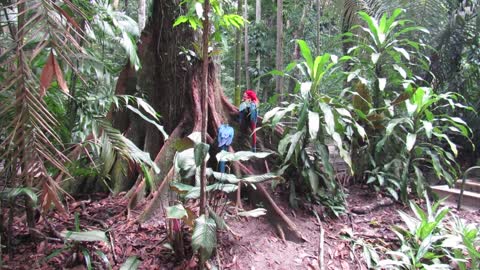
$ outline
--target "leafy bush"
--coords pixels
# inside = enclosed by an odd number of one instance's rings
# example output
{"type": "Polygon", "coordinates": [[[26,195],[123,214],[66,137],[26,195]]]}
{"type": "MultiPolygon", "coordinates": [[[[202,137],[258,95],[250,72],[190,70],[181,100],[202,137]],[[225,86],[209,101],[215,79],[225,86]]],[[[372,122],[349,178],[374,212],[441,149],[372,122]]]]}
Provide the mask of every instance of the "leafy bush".
{"type": "Polygon", "coordinates": [[[399,239],[401,245],[399,249],[395,251],[390,250],[385,253],[391,258],[382,260],[378,263],[377,267],[381,269],[450,269],[454,268],[461,269],[480,269],[480,252],[478,248],[480,245],[480,236],[478,224],[467,224],[453,214],[448,218],[449,209],[446,207],[439,208],[441,201],[431,205],[427,195],[425,195],[426,201],[426,212],[418,205],[410,200],[410,207],[415,216],[411,216],[399,210],[399,214],[406,226],[394,226],[393,230],[399,239]]]}
{"type": "Polygon", "coordinates": [[[417,74],[424,74],[429,68],[429,60],[422,52],[426,45],[419,42],[412,41],[407,34],[414,35],[418,40],[421,32],[429,33],[426,29],[411,24],[410,20],[400,19],[402,9],[395,9],[390,17],[385,13],[379,21],[363,12],[358,13],[367,26],[357,26],[365,35],[346,34],[355,37],[358,44],[349,50],[352,55],[350,65],[353,71],[348,72],[347,82],[356,79],[356,83],[351,91],[356,120],[362,124],[369,136],[368,144],[362,144],[354,139],[352,146],[353,166],[357,172],[366,172],[363,176],[367,183],[373,183],[382,188],[386,188],[393,197],[407,201],[407,196],[412,189],[420,196],[424,192],[427,182],[424,167],[432,168],[438,178],[447,181],[450,185],[458,175],[458,166],[455,160],[458,150],[451,136],[469,137],[472,133],[465,122],[460,118],[450,116],[448,112],[460,109],[470,109],[460,103],[464,100],[460,95],[453,93],[436,94],[431,87],[422,87],[424,80],[417,74]]]}
{"type": "MultiPolygon", "coordinates": [[[[288,164],[300,174],[301,182],[297,183],[292,179],[290,184],[291,192],[290,201],[292,205],[296,205],[295,185],[308,185],[314,198],[324,203],[337,215],[344,210],[344,194],[335,179],[335,171],[330,159],[328,145],[334,145],[342,158],[348,165],[351,171],[352,164],[347,141],[355,133],[363,139],[366,135],[364,129],[356,122],[351,114],[343,104],[341,99],[335,99],[321,92],[321,86],[326,77],[337,75],[339,71],[339,64],[350,57],[339,58],[334,55],[326,54],[313,58],[310,50],[305,41],[299,40],[303,61],[289,64],[286,69],[287,73],[298,67],[304,77],[297,81],[297,94],[293,95],[293,101],[283,107],[275,107],[265,114],[263,124],[274,127],[287,121],[293,122],[293,126],[286,124],[288,128],[278,146],[278,151],[283,160],[284,165],[288,164]]],[[[285,72],[280,75],[289,76],[285,72]]]]}

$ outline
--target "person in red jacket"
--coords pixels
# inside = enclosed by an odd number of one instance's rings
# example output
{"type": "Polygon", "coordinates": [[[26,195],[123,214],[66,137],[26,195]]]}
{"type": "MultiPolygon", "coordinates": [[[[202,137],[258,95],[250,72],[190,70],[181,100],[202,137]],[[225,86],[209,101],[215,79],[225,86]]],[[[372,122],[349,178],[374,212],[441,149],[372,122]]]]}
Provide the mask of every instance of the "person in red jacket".
{"type": "Polygon", "coordinates": [[[244,92],[243,101],[240,105],[239,110],[239,121],[242,126],[243,121],[247,121],[252,131],[252,151],[256,153],[256,130],[255,132],[256,126],[258,113],[258,109],[259,101],[256,94],[253,90],[249,89],[244,92]]]}

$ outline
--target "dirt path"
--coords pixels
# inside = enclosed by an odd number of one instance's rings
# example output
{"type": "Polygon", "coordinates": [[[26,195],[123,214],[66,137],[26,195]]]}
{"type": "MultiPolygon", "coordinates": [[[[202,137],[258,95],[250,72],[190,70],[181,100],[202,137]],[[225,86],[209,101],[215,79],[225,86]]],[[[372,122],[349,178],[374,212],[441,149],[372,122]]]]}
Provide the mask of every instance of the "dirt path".
{"type": "MultiPolygon", "coordinates": [[[[306,241],[297,242],[283,241],[277,236],[277,232],[266,218],[235,218],[227,216],[226,222],[239,237],[227,232],[219,232],[219,245],[217,256],[210,261],[221,269],[257,270],[264,269],[319,269],[318,263],[320,226],[309,207],[292,212],[285,203],[280,203],[280,207],[291,216],[306,241]]],[[[54,213],[50,214],[48,220],[55,231],[74,228],[74,211],[79,213],[82,229],[87,230],[96,229],[109,231],[109,235],[113,242],[113,247],[105,244],[85,244],[87,248],[104,252],[115,270],[131,256],[137,256],[142,260],[139,269],[189,269],[196,264],[191,261],[177,261],[169,246],[165,224],[161,214],[144,224],[135,224],[125,218],[126,203],[120,197],[114,198],[109,197],[97,201],[87,200],[70,204],[70,218],[63,218],[54,213]]],[[[388,207],[381,207],[367,214],[361,215],[345,215],[339,218],[325,218],[322,222],[324,230],[324,269],[366,269],[359,245],[353,253],[351,236],[370,244],[395,245],[395,236],[389,229],[392,225],[401,223],[396,210],[410,211],[400,204],[396,203],[388,207]]],[[[79,265],[83,258],[79,257],[73,260],[70,249],[45,260],[48,256],[65,246],[62,240],[55,237],[45,222],[40,221],[37,228],[49,238],[33,243],[27,236],[27,231],[20,220],[16,220],[13,227],[15,248],[11,258],[5,250],[2,256],[4,269],[86,269],[79,265]]],[[[347,205],[351,208],[377,201],[379,197],[361,187],[350,187],[347,205]]],[[[472,222],[480,223],[480,211],[473,212],[461,211],[458,215],[472,222]]],[[[93,269],[104,269],[98,263],[93,269]]],[[[276,201],[282,201],[276,193],[276,201]]],[[[184,244],[189,245],[189,238],[184,244]]]]}

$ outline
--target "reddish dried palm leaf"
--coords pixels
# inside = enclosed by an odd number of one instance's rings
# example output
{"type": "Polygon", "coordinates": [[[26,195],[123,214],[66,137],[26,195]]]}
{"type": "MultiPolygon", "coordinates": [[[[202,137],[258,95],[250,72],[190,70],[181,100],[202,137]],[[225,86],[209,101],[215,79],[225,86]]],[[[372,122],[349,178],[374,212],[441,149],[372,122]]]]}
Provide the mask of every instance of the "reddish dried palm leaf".
{"type": "Polygon", "coordinates": [[[67,21],[79,31],[82,31],[82,29],[74,19],[69,15],[61,8],[54,3],[52,1],[51,4],[59,13],[60,11],[61,15],[63,15],[67,21]]]}
{"type": "Polygon", "coordinates": [[[41,202],[41,208],[43,213],[47,213],[47,212],[49,209],[52,202],[48,190],[48,186],[45,182],[43,185],[41,197],[40,196],[41,202]]]}
{"type": "Polygon", "coordinates": [[[55,74],[57,79],[57,81],[61,89],[67,94],[69,93],[68,87],[66,82],[63,76],[62,72],[58,63],[54,57],[53,56],[53,61],[55,74]]]}
{"type": "Polygon", "coordinates": [[[40,97],[43,97],[46,93],[46,91],[50,85],[54,74],[60,87],[64,92],[68,94],[69,90],[66,82],[63,76],[63,74],[58,63],[55,58],[53,52],[50,53],[43,69],[40,79],[40,97]]]}
{"type": "Polygon", "coordinates": [[[50,54],[43,68],[42,73],[40,79],[40,97],[43,97],[46,93],[47,88],[49,87],[53,78],[54,72],[54,57],[53,52],[50,52],[50,54]]]}
{"type": "Polygon", "coordinates": [[[55,207],[60,213],[62,215],[66,217],[68,216],[68,215],[59,198],[57,193],[52,190],[51,186],[46,183],[47,187],[47,191],[49,195],[49,199],[54,203],[55,207]]]}

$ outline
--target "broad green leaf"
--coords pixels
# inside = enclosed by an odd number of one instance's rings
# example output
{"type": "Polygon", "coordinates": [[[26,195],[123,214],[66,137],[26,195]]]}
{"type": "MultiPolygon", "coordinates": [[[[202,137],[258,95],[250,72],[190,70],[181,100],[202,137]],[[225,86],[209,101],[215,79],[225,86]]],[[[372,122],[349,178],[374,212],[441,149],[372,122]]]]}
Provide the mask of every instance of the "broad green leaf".
{"type": "Polygon", "coordinates": [[[388,187],[386,188],[390,195],[396,200],[400,199],[398,198],[398,194],[396,190],[395,191],[392,187],[388,187]]]}
{"type": "Polygon", "coordinates": [[[91,257],[87,249],[83,247],[80,248],[80,249],[83,255],[86,267],[87,267],[87,270],[92,270],[92,264],[91,257]]]}
{"type": "Polygon", "coordinates": [[[138,115],[144,120],[152,124],[162,133],[164,140],[168,139],[168,135],[165,131],[163,126],[160,125],[146,116],[137,109],[130,105],[127,105],[127,108],[131,110],[133,112],[138,115]]]}
{"type": "Polygon", "coordinates": [[[198,18],[202,18],[203,19],[204,12],[202,3],[200,2],[195,2],[195,8],[196,14],[198,18]]]}
{"type": "Polygon", "coordinates": [[[282,156],[286,154],[288,146],[290,143],[292,135],[290,134],[286,134],[280,141],[278,145],[278,153],[282,156]]]}
{"type": "Polygon", "coordinates": [[[283,167],[277,171],[259,175],[245,176],[244,176],[237,178],[237,176],[230,174],[216,172],[210,169],[207,169],[207,174],[208,176],[213,175],[213,177],[219,181],[223,182],[227,182],[231,184],[237,184],[241,181],[251,183],[251,184],[258,183],[270,180],[279,180],[283,181],[284,180],[281,176],[284,172],[288,166],[283,167]]]}
{"type": "Polygon", "coordinates": [[[239,216],[252,217],[258,217],[266,214],[267,210],[263,208],[256,208],[256,209],[248,211],[239,212],[238,214],[239,216]]]}
{"type": "MultiPolygon", "coordinates": [[[[233,184],[219,183],[214,183],[216,184],[208,185],[206,188],[206,192],[217,191],[221,191],[226,193],[230,193],[236,191],[238,188],[238,186],[233,184]]],[[[200,187],[193,187],[187,194],[185,197],[187,199],[196,199],[200,197],[200,187]]]]}
{"type": "Polygon", "coordinates": [[[365,129],[359,124],[356,121],[355,123],[355,127],[357,131],[360,136],[360,138],[365,139],[367,134],[366,133],[365,129]]]}
{"type": "Polygon", "coordinates": [[[437,177],[441,178],[440,177],[444,176],[443,171],[443,169],[437,154],[434,153],[430,151],[427,151],[427,154],[429,154],[431,158],[432,164],[434,168],[434,170],[437,176],[437,177]]]}
{"type": "Polygon", "coordinates": [[[4,190],[0,193],[0,197],[6,199],[11,200],[16,199],[19,195],[24,195],[30,198],[34,205],[36,205],[38,201],[38,197],[34,191],[30,188],[26,187],[21,187],[23,188],[4,188],[4,190]]]}
{"type": "Polygon", "coordinates": [[[425,133],[426,133],[428,139],[431,139],[433,128],[433,126],[431,122],[422,120],[423,128],[425,129],[425,133]]]}
{"type": "Polygon", "coordinates": [[[319,188],[319,177],[318,175],[313,168],[308,168],[307,171],[308,178],[310,185],[311,188],[313,193],[315,194],[318,192],[319,188]]]}
{"type": "Polygon", "coordinates": [[[420,206],[416,204],[412,201],[409,202],[411,208],[413,212],[420,221],[428,221],[428,216],[425,212],[420,206]]]}
{"type": "Polygon", "coordinates": [[[263,120],[264,123],[268,122],[268,121],[271,117],[275,116],[278,111],[282,109],[281,107],[276,107],[272,109],[265,114],[263,120]]]}
{"type": "Polygon", "coordinates": [[[393,49],[402,54],[404,58],[407,58],[405,59],[410,60],[410,54],[403,48],[397,47],[393,47],[393,49]]]}
{"type": "Polygon", "coordinates": [[[209,215],[215,222],[218,229],[220,230],[224,230],[229,229],[229,228],[224,219],[217,214],[214,210],[209,207],[208,206],[209,215]]]}
{"type": "Polygon", "coordinates": [[[452,142],[446,134],[436,133],[438,132],[433,132],[433,135],[437,137],[438,138],[446,140],[449,145],[451,150],[456,157],[458,155],[458,151],[455,143],[452,142]]]}
{"type": "Polygon", "coordinates": [[[320,118],[318,113],[310,111],[308,111],[308,129],[311,140],[315,140],[317,136],[318,130],[319,132],[320,122],[320,118]]]}
{"type": "Polygon", "coordinates": [[[407,151],[411,151],[413,148],[415,144],[417,135],[415,133],[411,134],[413,133],[408,133],[406,139],[406,145],[407,151]]]}
{"type": "Polygon", "coordinates": [[[243,181],[251,183],[258,183],[263,182],[269,180],[279,180],[284,181],[284,180],[281,176],[288,167],[289,166],[284,166],[277,171],[259,175],[254,175],[245,177],[241,180],[243,181]]]}
{"type": "Polygon", "coordinates": [[[84,232],[76,232],[65,230],[60,233],[60,235],[64,238],[75,241],[86,242],[91,242],[100,241],[104,242],[108,244],[109,242],[105,232],[97,230],[93,230],[84,232]]]}
{"type": "Polygon", "coordinates": [[[378,78],[379,88],[380,91],[384,91],[387,81],[387,79],[385,78],[378,78]]]}
{"type": "Polygon", "coordinates": [[[206,157],[208,156],[208,150],[209,152],[210,145],[209,145],[205,143],[199,143],[195,145],[194,150],[195,165],[198,167],[201,166],[204,161],[206,161],[206,157]]]}
{"type": "Polygon", "coordinates": [[[326,145],[318,143],[316,143],[315,148],[317,153],[319,154],[322,161],[322,163],[327,174],[329,178],[329,179],[333,181],[335,178],[335,171],[331,163],[330,162],[329,157],[330,157],[328,149],[326,145]]]}
{"type": "Polygon", "coordinates": [[[324,116],[324,120],[326,124],[326,129],[329,135],[333,135],[335,132],[335,121],[334,116],[332,112],[331,107],[324,103],[320,103],[319,105],[321,110],[322,110],[324,116]]]}
{"type": "Polygon", "coordinates": [[[306,61],[307,65],[309,69],[310,76],[313,77],[313,74],[310,73],[312,72],[314,67],[313,62],[313,60],[310,49],[307,44],[304,40],[297,40],[297,42],[299,45],[302,56],[306,61]]]}
{"type": "Polygon", "coordinates": [[[154,119],[159,120],[159,119],[156,112],[153,107],[150,106],[144,99],[136,97],[136,101],[138,105],[142,108],[154,118],[154,119]]]}
{"type": "Polygon", "coordinates": [[[201,143],[201,132],[195,131],[197,132],[194,132],[188,135],[187,138],[189,138],[194,144],[198,144],[201,143]]]}
{"type": "Polygon", "coordinates": [[[407,73],[403,68],[396,64],[394,64],[393,67],[405,80],[407,77],[407,73]]]}
{"type": "Polygon", "coordinates": [[[376,64],[378,62],[379,58],[381,55],[381,53],[372,53],[371,56],[371,60],[373,64],[376,64]]]}
{"type": "Polygon", "coordinates": [[[246,161],[255,158],[263,159],[272,154],[273,153],[265,152],[258,152],[244,151],[240,151],[233,153],[225,151],[221,151],[216,155],[216,159],[219,161],[224,161],[228,162],[233,161],[246,161]]]}
{"type": "Polygon", "coordinates": [[[139,260],[137,256],[130,256],[122,265],[120,268],[120,270],[136,270],[139,266],[141,261],[139,260]]]}
{"type": "Polygon", "coordinates": [[[409,116],[411,117],[414,116],[414,115],[418,108],[419,108],[417,104],[410,101],[411,100],[406,100],[405,103],[408,115],[409,116]]]}
{"type": "Polygon", "coordinates": [[[312,84],[312,82],[308,81],[310,82],[305,82],[301,83],[300,90],[301,96],[305,99],[307,99],[309,94],[311,90],[312,84]]]}
{"type": "Polygon", "coordinates": [[[179,16],[175,21],[173,25],[173,27],[175,27],[179,25],[188,21],[188,18],[185,16],[179,16]]]}
{"type": "Polygon", "coordinates": [[[171,181],[170,186],[171,189],[179,194],[185,194],[189,192],[194,186],[189,185],[178,182],[172,182],[171,181]]]}
{"type": "Polygon", "coordinates": [[[181,219],[186,216],[188,216],[188,214],[182,204],[178,204],[176,205],[167,207],[166,210],[166,214],[167,218],[174,219],[181,219]]]}
{"type": "Polygon", "coordinates": [[[212,176],[217,180],[221,182],[227,182],[233,184],[237,184],[242,179],[237,178],[235,174],[222,173],[214,171],[210,168],[207,168],[207,176],[212,176]]]}
{"type": "Polygon", "coordinates": [[[360,10],[359,14],[362,19],[368,24],[368,29],[366,28],[361,28],[365,31],[370,34],[370,35],[374,41],[377,46],[380,46],[382,42],[380,41],[379,37],[378,24],[376,20],[365,12],[361,11],[360,10]]]}
{"type": "Polygon", "coordinates": [[[176,153],[174,160],[175,172],[179,174],[180,174],[180,176],[184,178],[188,178],[194,175],[196,167],[194,155],[194,150],[193,148],[189,148],[189,149],[179,152],[176,153]]]}
{"type": "Polygon", "coordinates": [[[99,258],[103,261],[104,265],[106,265],[106,267],[110,270],[112,269],[110,262],[107,256],[106,255],[106,254],[99,250],[96,250],[95,252],[99,258]]]}
{"type": "Polygon", "coordinates": [[[417,223],[418,223],[415,219],[411,217],[407,214],[401,211],[398,211],[398,212],[400,216],[407,226],[410,233],[413,234],[415,233],[417,227],[417,223]]]}
{"type": "Polygon", "coordinates": [[[390,136],[391,135],[393,131],[396,126],[402,123],[406,123],[410,125],[413,128],[412,126],[413,124],[410,119],[404,118],[396,118],[389,121],[387,126],[386,129],[386,136],[390,136]]]}
{"type": "Polygon", "coordinates": [[[295,149],[298,145],[299,143],[302,139],[304,135],[304,130],[303,130],[296,132],[292,137],[291,135],[290,145],[289,149],[286,155],[284,160],[286,161],[290,160],[290,159],[293,154],[295,149]]]}
{"type": "Polygon", "coordinates": [[[273,117],[272,121],[272,125],[275,126],[277,125],[280,120],[284,117],[286,113],[293,111],[297,106],[297,104],[293,104],[293,103],[286,107],[285,109],[281,110],[273,117]]]}
{"type": "Polygon", "coordinates": [[[206,261],[211,255],[217,244],[216,233],[216,224],[213,218],[208,218],[204,215],[202,215],[195,220],[195,224],[192,236],[192,247],[193,251],[199,251],[202,261],[206,261]]]}

